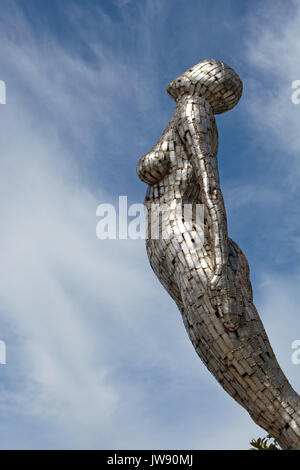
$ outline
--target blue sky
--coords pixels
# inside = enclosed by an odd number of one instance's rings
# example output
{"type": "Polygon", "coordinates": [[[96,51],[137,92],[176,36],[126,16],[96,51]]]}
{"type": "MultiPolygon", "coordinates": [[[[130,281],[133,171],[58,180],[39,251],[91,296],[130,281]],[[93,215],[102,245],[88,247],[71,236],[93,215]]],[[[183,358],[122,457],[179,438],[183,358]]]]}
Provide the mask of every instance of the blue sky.
{"type": "Polygon", "coordinates": [[[174,103],[165,92],[166,84],[192,65],[211,56],[230,64],[244,80],[244,94],[237,108],[217,117],[220,138],[219,159],[221,180],[227,211],[230,236],[241,246],[249,260],[256,303],[281,366],[296,389],[300,391],[300,365],[291,364],[291,342],[300,338],[299,203],[300,160],[299,123],[300,106],[291,103],[292,81],[300,79],[300,2],[221,0],[109,0],[51,0],[2,0],[0,24],[0,79],[7,83],[7,105],[0,105],[0,172],[1,186],[0,275],[0,339],[7,343],[7,365],[0,367],[0,446],[4,449],[102,448],[247,449],[251,438],[265,433],[253,423],[247,413],[225,393],[199,360],[187,336],[179,312],[153,274],[148,263],[143,241],[123,240],[100,241],[95,236],[97,206],[101,203],[116,203],[120,194],[128,196],[129,203],[142,203],[146,188],[137,178],[135,169],[138,158],[153,146],[173,113],[174,103]]]}

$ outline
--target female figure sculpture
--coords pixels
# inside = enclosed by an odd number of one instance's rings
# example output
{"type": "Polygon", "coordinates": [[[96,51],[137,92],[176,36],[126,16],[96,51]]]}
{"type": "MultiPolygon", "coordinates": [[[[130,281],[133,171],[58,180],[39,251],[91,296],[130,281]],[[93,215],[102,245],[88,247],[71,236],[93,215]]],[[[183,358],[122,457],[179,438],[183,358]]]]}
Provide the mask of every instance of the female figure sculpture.
{"type": "Polygon", "coordinates": [[[242,81],[234,70],[222,62],[210,59],[200,62],[170,83],[166,90],[176,103],[176,108],[173,116],[156,145],[138,161],[137,172],[140,179],[149,185],[144,203],[149,216],[153,203],[158,207],[168,207],[165,225],[168,236],[151,237],[151,225],[159,225],[158,216],[154,222],[152,213],[149,218],[148,235],[146,246],[151,267],[180,310],[185,327],[198,355],[226,391],[247,410],[255,422],[276,438],[283,449],[300,449],[300,397],[293,389],[279,366],[259,316],[253,302],[248,263],[245,256],[235,242],[228,237],[225,207],[220,186],[217,161],[218,137],[215,115],[231,109],[238,103],[242,93],[242,81]],[[185,217],[178,210],[178,205],[204,205],[204,223],[201,227],[193,217],[185,217]]]}

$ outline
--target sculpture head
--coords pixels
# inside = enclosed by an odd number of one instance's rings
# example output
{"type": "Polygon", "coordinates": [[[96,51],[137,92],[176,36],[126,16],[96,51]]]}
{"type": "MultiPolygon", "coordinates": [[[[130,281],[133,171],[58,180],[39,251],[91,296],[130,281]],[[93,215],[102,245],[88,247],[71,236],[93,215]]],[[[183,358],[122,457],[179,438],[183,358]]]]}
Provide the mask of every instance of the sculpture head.
{"type": "Polygon", "coordinates": [[[233,108],[238,102],[242,94],[243,85],[239,75],[230,67],[223,62],[212,59],[208,59],[198,63],[171,82],[167,87],[167,93],[177,102],[183,95],[197,95],[209,102],[212,107],[214,114],[220,114],[233,108]]]}

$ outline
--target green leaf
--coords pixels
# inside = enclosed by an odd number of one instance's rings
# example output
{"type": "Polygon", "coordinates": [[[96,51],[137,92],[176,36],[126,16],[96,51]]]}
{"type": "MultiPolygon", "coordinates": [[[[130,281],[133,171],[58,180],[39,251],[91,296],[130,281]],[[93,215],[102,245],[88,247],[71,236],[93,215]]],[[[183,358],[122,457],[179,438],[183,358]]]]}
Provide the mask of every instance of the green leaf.
{"type": "Polygon", "coordinates": [[[280,448],[276,440],[269,434],[267,436],[263,438],[253,439],[250,441],[252,448],[251,450],[280,450],[280,448]],[[269,441],[273,441],[274,442],[269,442],[269,441]]]}

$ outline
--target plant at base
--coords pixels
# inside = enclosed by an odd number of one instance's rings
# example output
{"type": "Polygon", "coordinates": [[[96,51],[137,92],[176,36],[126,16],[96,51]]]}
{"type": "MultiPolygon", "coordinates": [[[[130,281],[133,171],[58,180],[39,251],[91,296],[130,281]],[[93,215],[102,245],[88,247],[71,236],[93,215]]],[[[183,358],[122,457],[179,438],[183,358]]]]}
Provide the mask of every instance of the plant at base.
{"type": "Polygon", "coordinates": [[[253,448],[250,449],[253,450],[281,450],[276,440],[269,434],[264,438],[252,439],[250,443],[253,448]],[[274,442],[268,442],[272,440],[274,442]]]}

